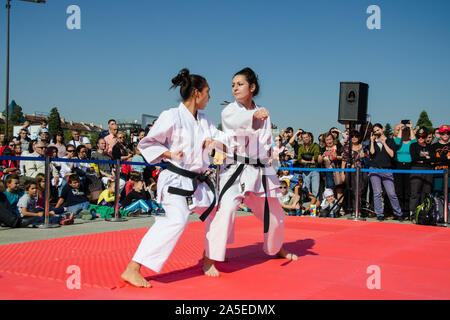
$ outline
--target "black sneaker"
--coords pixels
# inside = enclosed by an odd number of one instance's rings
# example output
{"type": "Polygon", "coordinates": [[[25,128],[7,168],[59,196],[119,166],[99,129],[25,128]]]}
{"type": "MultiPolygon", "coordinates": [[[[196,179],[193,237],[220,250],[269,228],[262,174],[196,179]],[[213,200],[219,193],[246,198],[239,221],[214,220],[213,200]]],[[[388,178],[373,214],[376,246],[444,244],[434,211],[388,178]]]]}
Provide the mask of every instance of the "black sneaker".
{"type": "Polygon", "coordinates": [[[377,220],[380,221],[384,221],[385,220],[384,216],[377,216],[377,220]]]}
{"type": "Polygon", "coordinates": [[[403,216],[402,215],[398,216],[396,214],[393,220],[395,220],[401,222],[405,220],[403,216]]]}

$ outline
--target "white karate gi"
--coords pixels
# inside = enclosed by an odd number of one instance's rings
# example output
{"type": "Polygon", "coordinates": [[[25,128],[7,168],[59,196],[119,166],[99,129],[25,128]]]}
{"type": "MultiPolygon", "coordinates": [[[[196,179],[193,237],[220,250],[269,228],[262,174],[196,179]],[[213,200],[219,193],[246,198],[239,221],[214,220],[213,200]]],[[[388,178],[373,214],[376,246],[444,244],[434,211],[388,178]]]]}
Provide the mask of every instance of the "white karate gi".
{"type": "MultiPolygon", "coordinates": [[[[193,211],[201,214],[214,201],[214,194],[205,183],[198,183],[198,187],[192,197],[192,204],[188,206],[186,197],[169,193],[168,190],[169,186],[186,190],[192,190],[192,180],[168,170],[163,170],[158,177],[157,190],[157,200],[165,210],[165,216],[156,217],[156,221],[143,238],[132,260],[156,272],[160,271],[171,253],[188,222],[189,214],[193,211]]],[[[201,113],[197,114],[198,123],[184,104],[180,103],[179,107],[167,110],[162,113],[146,137],[141,140],[138,147],[146,161],[153,164],[162,162],[161,156],[165,151],[176,152],[182,150],[184,155],[180,162],[169,159],[171,163],[183,169],[195,172],[202,173],[208,169],[209,164],[208,150],[203,150],[203,144],[206,139],[218,140],[227,146],[226,135],[217,129],[205,115],[201,113]]]]}
{"type": "MultiPolygon", "coordinates": [[[[264,209],[265,195],[262,183],[263,170],[267,176],[267,194],[270,212],[270,224],[268,232],[264,234],[264,253],[271,255],[277,254],[283,244],[284,234],[284,223],[285,215],[278,199],[280,193],[278,180],[275,169],[267,165],[265,169],[250,165],[246,165],[241,174],[234,183],[225,193],[221,200],[219,211],[211,213],[206,221],[205,250],[208,257],[213,260],[223,261],[225,257],[226,245],[234,242],[234,218],[239,205],[243,201],[260,221],[264,222],[264,209]]],[[[253,115],[260,107],[248,111],[243,105],[235,101],[227,106],[222,112],[222,126],[224,131],[230,138],[230,152],[253,159],[267,160],[271,157],[272,137],[272,131],[270,117],[264,121],[260,120],[253,120],[253,115]]],[[[240,164],[235,162],[227,170],[223,164],[220,176],[220,191],[240,164]]],[[[263,232],[263,224],[260,231],[263,232]]]]}

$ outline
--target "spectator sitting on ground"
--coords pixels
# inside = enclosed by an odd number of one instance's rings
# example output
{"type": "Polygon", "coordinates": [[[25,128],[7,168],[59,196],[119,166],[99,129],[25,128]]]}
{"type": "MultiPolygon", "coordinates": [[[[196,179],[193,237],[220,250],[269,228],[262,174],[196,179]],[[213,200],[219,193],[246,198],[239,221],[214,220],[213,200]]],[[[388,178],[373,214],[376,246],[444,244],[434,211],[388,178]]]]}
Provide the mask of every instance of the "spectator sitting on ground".
{"type": "Polygon", "coordinates": [[[298,176],[298,180],[296,185],[294,188],[294,194],[296,198],[299,205],[298,212],[296,213],[300,214],[301,213],[306,214],[310,212],[311,206],[312,205],[317,205],[320,203],[317,199],[304,185],[303,177],[302,176],[298,176]]]}
{"type": "MultiPolygon", "coordinates": [[[[0,225],[6,227],[15,228],[22,227],[26,227],[30,224],[23,221],[17,207],[17,202],[13,209],[6,195],[4,182],[0,180],[0,225]]],[[[18,198],[17,201],[18,203],[18,198]]]]}
{"type": "MultiPolygon", "coordinates": [[[[18,204],[18,208],[24,221],[33,225],[34,226],[44,223],[44,211],[37,207],[37,187],[36,182],[32,181],[26,181],[25,184],[25,194],[19,199],[18,204]]],[[[73,224],[73,215],[67,215],[63,217],[55,215],[55,211],[49,211],[49,224],[73,224]]]]}
{"type": "Polygon", "coordinates": [[[24,195],[24,191],[20,190],[19,176],[15,174],[11,174],[7,176],[5,181],[6,185],[6,189],[4,193],[12,209],[13,214],[14,212],[19,218],[21,215],[17,206],[19,199],[24,195]]]}
{"type": "Polygon", "coordinates": [[[129,180],[125,183],[125,187],[123,192],[121,192],[121,198],[125,198],[133,188],[134,184],[134,181],[137,181],[141,179],[141,175],[140,173],[135,171],[131,171],[129,176],[129,180]]]}
{"type": "Polygon", "coordinates": [[[322,202],[320,206],[319,215],[321,217],[329,217],[336,218],[340,216],[340,207],[338,203],[337,204],[337,199],[335,198],[333,190],[329,189],[325,189],[323,196],[324,196],[324,200],[322,202]]]}
{"type": "Polygon", "coordinates": [[[300,205],[298,201],[298,198],[294,195],[293,191],[289,188],[289,183],[285,180],[281,180],[280,183],[280,191],[281,193],[279,197],[279,201],[281,206],[287,215],[296,215],[296,211],[300,209],[300,205]]]}
{"type": "MultiPolygon", "coordinates": [[[[42,209],[42,211],[44,211],[45,205],[45,175],[43,174],[38,174],[35,179],[36,184],[37,188],[37,201],[36,206],[38,209],[42,209]]],[[[49,210],[53,212],[63,220],[66,216],[65,212],[67,212],[67,209],[63,207],[58,208],[54,208],[50,206],[49,205],[49,210]]],[[[49,197],[49,203],[53,201],[53,199],[49,197]]]]}
{"type": "Polygon", "coordinates": [[[148,184],[146,188],[146,189],[149,194],[151,203],[151,207],[152,211],[156,214],[165,213],[164,209],[163,209],[161,204],[157,202],[157,184],[155,179],[151,178],[148,179],[148,184]]]}
{"type": "Polygon", "coordinates": [[[101,193],[97,202],[98,205],[106,206],[110,207],[114,207],[115,203],[115,181],[111,180],[108,180],[107,184],[107,188],[101,193]]]}
{"type": "Polygon", "coordinates": [[[122,207],[127,211],[131,213],[137,213],[140,211],[149,215],[152,209],[151,208],[150,197],[148,193],[144,188],[144,181],[140,178],[133,178],[133,190],[131,190],[125,198],[122,203],[122,207]]]}
{"type": "MultiPolygon", "coordinates": [[[[55,207],[58,208],[64,205],[70,213],[74,213],[76,217],[80,216],[80,211],[88,209],[90,204],[87,197],[85,193],[81,187],[80,177],[76,174],[71,174],[68,179],[68,184],[65,185],[62,190],[61,195],[55,207]]],[[[97,214],[93,214],[92,217],[95,218],[97,214]]]]}

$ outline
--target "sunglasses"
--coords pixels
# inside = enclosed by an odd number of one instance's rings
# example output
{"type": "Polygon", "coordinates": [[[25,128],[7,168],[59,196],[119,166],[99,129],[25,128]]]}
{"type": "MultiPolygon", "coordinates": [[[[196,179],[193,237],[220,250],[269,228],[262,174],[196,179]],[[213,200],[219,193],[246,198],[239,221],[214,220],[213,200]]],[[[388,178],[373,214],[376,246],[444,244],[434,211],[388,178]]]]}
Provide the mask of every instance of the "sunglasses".
{"type": "Polygon", "coordinates": [[[44,146],[40,147],[42,146],[38,146],[36,148],[42,149],[46,149],[48,148],[44,146]]]}
{"type": "Polygon", "coordinates": [[[67,150],[67,152],[74,152],[76,150],[71,149],[73,150],[67,150]]]}
{"type": "Polygon", "coordinates": [[[285,186],[280,186],[280,189],[287,189],[287,187],[285,186]]]}

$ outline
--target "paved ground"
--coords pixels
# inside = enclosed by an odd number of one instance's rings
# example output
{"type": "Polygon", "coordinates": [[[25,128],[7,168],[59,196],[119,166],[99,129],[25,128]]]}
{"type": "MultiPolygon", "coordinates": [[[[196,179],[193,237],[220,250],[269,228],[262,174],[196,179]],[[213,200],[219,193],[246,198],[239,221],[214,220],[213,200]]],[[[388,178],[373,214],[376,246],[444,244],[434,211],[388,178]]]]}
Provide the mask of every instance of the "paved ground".
{"type": "MultiPolygon", "coordinates": [[[[141,216],[137,217],[127,217],[125,222],[109,222],[99,218],[94,220],[88,221],[80,219],[75,219],[75,223],[72,225],[46,229],[29,227],[27,228],[16,228],[18,229],[0,227],[0,245],[50,239],[97,233],[123,230],[130,229],[150,227],[154,223],[155,219],[153,216],[149,217],[145,216],[141,216]]],[[[408,221],[401,222],[390,220],[386,220],[379,223],[395,223],[412,224],[412,222],[408,221]]],[[[190,221],[199,221],[198,214],[191,214],[190,221]]],[[[237,216],[247,215],[251,213],[238,212],[237,216]]],[[[344,216],[337,219],[349,219],[349,215],[344,216]]],[[[376,218],[367,218],[367,221],[376,221],[376,218]]],[[[317,218],[321,220],[325,218],[317,218]]]]}

